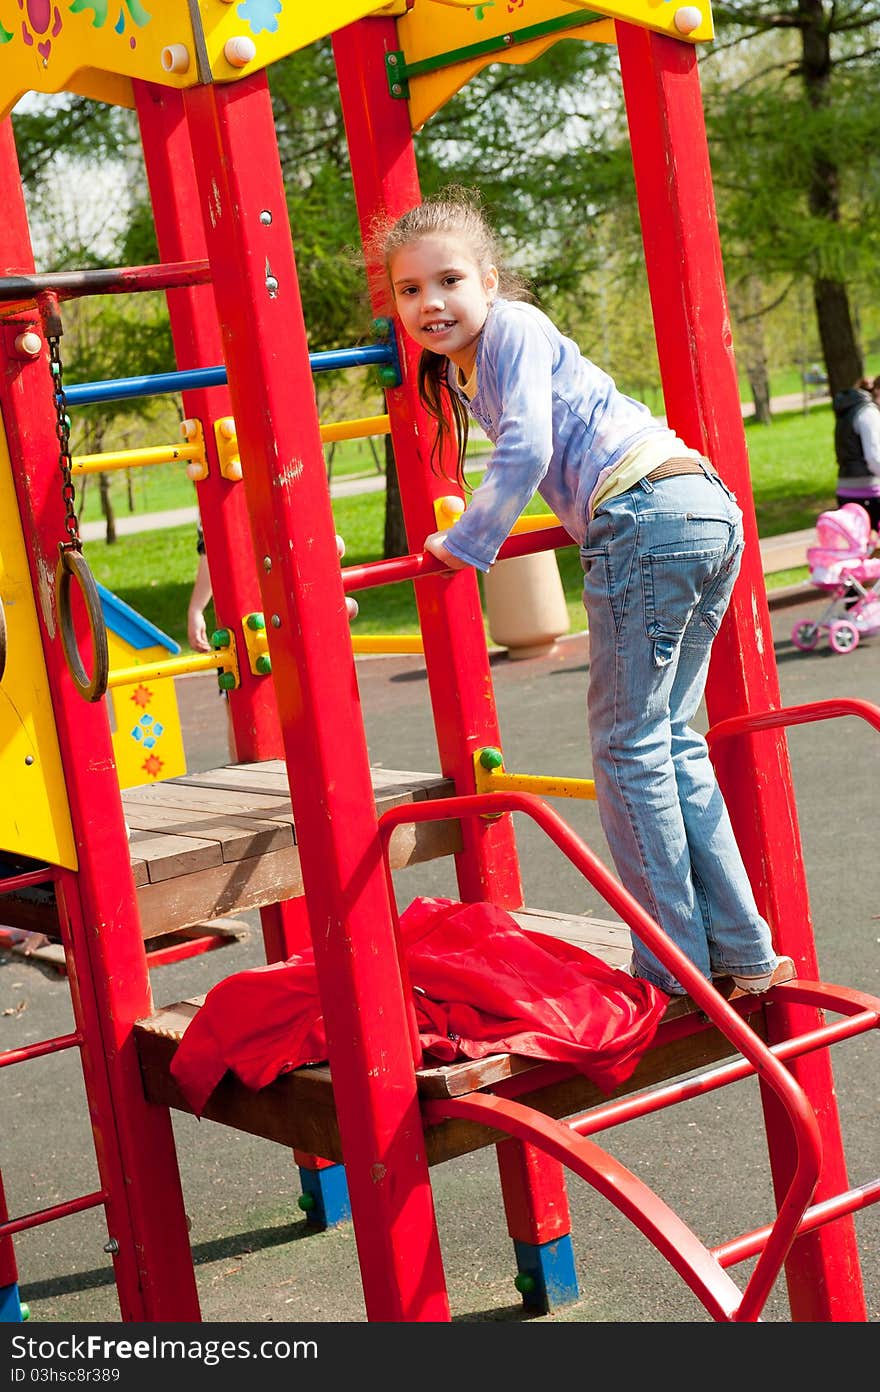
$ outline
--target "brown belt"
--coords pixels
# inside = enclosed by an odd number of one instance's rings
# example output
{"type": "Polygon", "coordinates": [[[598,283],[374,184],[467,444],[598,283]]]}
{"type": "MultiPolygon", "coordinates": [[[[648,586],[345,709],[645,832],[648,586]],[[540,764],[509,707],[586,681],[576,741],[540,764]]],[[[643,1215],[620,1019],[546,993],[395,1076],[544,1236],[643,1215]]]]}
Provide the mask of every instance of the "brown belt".
{"type": "Polygon", "coordinates": [[[644,476],[648,482],[655,482],[667,478],[690,474],[704,474],[708,471],[710,475],[716,473],[707,462],[698,460],[692,457],[678,457],[669,459],[657,466],[644,476]]]}

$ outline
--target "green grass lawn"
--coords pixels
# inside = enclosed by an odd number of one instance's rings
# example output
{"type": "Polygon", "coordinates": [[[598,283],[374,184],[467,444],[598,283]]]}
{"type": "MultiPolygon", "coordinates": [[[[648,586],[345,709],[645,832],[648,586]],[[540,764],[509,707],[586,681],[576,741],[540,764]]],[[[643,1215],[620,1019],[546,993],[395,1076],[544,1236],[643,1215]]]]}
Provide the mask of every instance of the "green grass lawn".
{"type": "MultiPolygon", "coordinates": [[[[833,416],[829,405],[816,405],[809,410],[780,414],[769,427],[747,423],[746,431],[759,532],[762,537],[813,527],[819,511],[833,506],[836,471],[832,446],[833,416]]],[[[185,626],[187,604],[196,564],[194,529],[187,526],[120,538],[112,547],[102,541],[86,543],[85,554],[96,578],[187,649],[185,626]]],[[[346,564],[358,565],[382,557],[384,517],[384,492],[334,498],[333,509],[337,530],[346,538],[346,564]]],[[[360,613],[354,631],[365,634],[417,632],[413,584],[401,583],[359,593],[360,613]]],[[[557,553],[573,633],[585,627],[581,598],[581,569],[575,547],[557,553]]],[[[154,475],[164,468],[176,476],[175,487],[164,494],[158,490],[144,512],[190,505],[196,500],[193,486],[177,466],[162,466],[137,473],[154,475]]],[[[357,472],[358,458],[365,463],[363,450],[337,451],[333,473],[338,478],[337,465],[357,472]]],[[[790,584],[806,577],[806,568],[769,577],[768,584],[790,584]]],[[[535,500],[529,511],[545,511],[540,498],[535,500]]],[[[80,512],[84,521],[90,518],[87,509],[80,512]]],[[[96,503],[97,487],[91,494],[96,503]]]]}

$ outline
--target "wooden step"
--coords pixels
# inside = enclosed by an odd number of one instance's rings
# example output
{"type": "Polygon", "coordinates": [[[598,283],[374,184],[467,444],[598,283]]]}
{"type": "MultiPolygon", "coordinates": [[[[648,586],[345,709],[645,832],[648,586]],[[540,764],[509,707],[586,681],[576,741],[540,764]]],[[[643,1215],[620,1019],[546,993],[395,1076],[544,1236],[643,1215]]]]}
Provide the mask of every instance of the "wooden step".
{"type": "MultiPolygon", "coordinates": [[[[280,759],[224,767],[123,791],[124,815],[130,829],[130,853],[144,939],[302,895],[303,889],[286,768],[280,759]]],[[[434,822],[396,828],[390,842],[390,860],[395,869],[456,852],[461,844],[458,822],[434,822]]],[[[375,768],[372,777],[377,815],[398,804],[453,795],[454,784],[440,775],[375,768]]],[[[41,890],[0,897],[0,922],[59,937],[53,896],[41,890]]]]}
{"type": "MultiPolygon", "coordinates": [[[[248,1089],[228,1071],[212,1094],[203,1117],[340,1163],[342,1158],[329,1065],[321,1064],[287,1073],[259,1091],[248,1089]]],[[[423,1067],[416,1073],[419,1095],[426,1100],[455,1097],[488,1088],[503,1092],[507,1082],[522,1101],[553,1117],[563,1117],[599,1104],[607,1097],[596,1085],[568,1066],[500,1053],[481,1060],[423,1067]]],[[[736,1053],[731,1043],[710,1024],[688,996],[671,1000],[652,1044],[628,1082],[614,1095],[621,1096],[717,1062],[736,1053]]],[[[204,1000],[203,996],[164,1007],[134,1027],[146,1099],[179,1110],[192,1111],[170,1073],[171,1060],[187,1026],[204,1000]]],[[[586,948],[613,967],[625,967],[630,955],[629,930],[621,922],[524,908],[513,915],[522,928],[547,933],[586,948]]],[[[429,1164],[436,1164],[500,1139],[500,1135],[469,1122],[449,1120],[425,1129],[429,1164]]],[[[744,996],[728,978],[714,983],[728,999],[741,997],[756,1033],[765,1038],[761,997],[744,996]]],[[[794,966],[788,958],[782,960],[774,979],[777,983],[794,976],[794,966]]]]}

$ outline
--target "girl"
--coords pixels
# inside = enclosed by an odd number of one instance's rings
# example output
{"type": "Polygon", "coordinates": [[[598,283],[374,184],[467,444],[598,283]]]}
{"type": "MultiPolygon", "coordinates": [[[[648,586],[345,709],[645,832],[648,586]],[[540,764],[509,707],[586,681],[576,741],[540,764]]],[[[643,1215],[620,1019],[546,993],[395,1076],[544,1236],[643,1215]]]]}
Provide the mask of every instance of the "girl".
{"type": "MultiPolygon", "coordinates": [[[[405,213],[383,238],[384,261],[403,328],[422,349],[418,380],[421,399],[437,423],[434,456],[454,424],[458,448],[458,481],[462,484],[469,414],[495,445],[487,471],[453,530],[428,536],[424,547],[453,570],[470,565],[487,572],[514,523],[537,490],[580,547],[590,639],[589,729],[598,807],[611,854],[623,884],[706,977],[729,974],[741,990],[766,991],[777,963],[768,926],[758,912],[703,738],[689,726],[704,692],[712,642],[729,603],[743,547],[741,510],[710,464],[626,395],[526,298],[523,287],[501,273],[495,241],[473,194],[454,189],[405,213]]],[[[631,971],[669,994],[681,994],[682,987],[634,934],[631,971]]]]}

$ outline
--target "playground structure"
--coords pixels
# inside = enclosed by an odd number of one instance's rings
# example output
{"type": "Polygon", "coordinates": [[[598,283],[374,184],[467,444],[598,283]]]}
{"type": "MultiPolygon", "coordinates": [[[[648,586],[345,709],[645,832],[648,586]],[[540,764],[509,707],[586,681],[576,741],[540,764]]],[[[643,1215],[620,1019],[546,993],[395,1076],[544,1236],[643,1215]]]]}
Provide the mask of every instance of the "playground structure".
{"type": "MultiPolygon", "coordinates": [[[[1,76],[0,111],[6,115],[25,90],[72,91],[137,109],[162,265],[121,271],[36,275],[9,119],[0,124],[2,379],[0,453],[1,694],[15,681],[21,727],[0,752],[4,781],[28,779],[28,815],[3,844],[2,918],[51,932],[65,943],[76,1023],[73,1034],[0,1055],[2,1067],[73,1047],[82,1057],[101,1180],[99,1190],[34,1213],[7,1218],[0,1185],[0,1319],[21,1319],[13,1238],[38,1224],[103,1204],[122,1319],[191,1322],[200,1317],[169,1109],[186,1105],[168,1068],[195,1004],[153,1008],[143,944],[152,936],[238,910],[260,908],[267,960],[280,960],[310,938],[325,1002],[328,1065],[290,1073],[257,1094],[225,1077],[204,1115],[291,1147],[322,1222],[350,1205],[369,1320],[449,1320],[450,1313],[431,1192],[429,1167],[494,1143],[524,1303],[539,1311],[577,1297],[563,1169],[590,1182],[652,1241],[715,1320],[756,1320],[783,1266],[794,1321],[865,1320],[853,1214],[880,1198],[880,1180],[849,1187],[827,1046],[880,1024],[880,1000],[818,978],[784,727],[853,715],[880,729],[880,709],[858,701],[780,709],[728,321],[694,44],[713,35],[708,9],[644,0],[525,0],[512,10],[447,0],[330,0],[259,29],[222,0],[165,1],[118,26],[68,12],[50,36],[1,0],[0,38],[18,62],[1,76]],[[704,450],[745,503],[747,543],[742,575],[715,650],[707,693],[711,747],[750,875],[791,975],[758,999],[705,983],[547,803],[546,796],[589,796],[589,786],[504,771],[476,578],[466,569],[449,578],[422,548],[450,486],[430,472],[412,346],[396,337],[380,267],[368,266],[378,340],[361,360],[381,366],[411,556],[340,569],[292,244],[264,69],[279,57],[331,34],[361,227],[419,201],[412,133],[487,61],[527,61],[561,36],[618,45],[667,415],[676,433],[704,450]],[[120,792],[111,739],[95,587],[79,546],[65,412],[78,393],[63,386],[63,299],[140,288],[166,290],[177,361],[171,380],[203,449],[185,456],[192,467],[223,635],[204,665],[217,667],[228,689],[237,760],[222,770],[120,792]],[[452,854],[462,901],[488,900],[621,966],[633,926],[691,993],[671,1004],[633,1079],[610,1100],[573,1069],[505,1056],[426,1069],[411,1043],[409,1004],[399,962],[390,868],[452,854]],[[777,1210],[764,1225],[710,1250],[662,1200],[596,1144],[604,1129],[755,1074],[759,1078],[777,1210]],[[414,580],[441,773],[417,775],[370,769],[344,595],[398,580],[414,580]],[[532,818],[619,915],[619,931],[599,936],[589,923],[524,907],[512,813],[532,818]],[[727,1268],[755,1259],[741,1289],[727,1268]]],[[[503,559],[571,544],[553,519],[510,536],[503,559]]],[[[145,383],[97,385],[137,395],[145,383]]]]}

